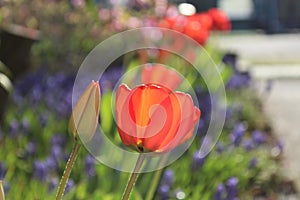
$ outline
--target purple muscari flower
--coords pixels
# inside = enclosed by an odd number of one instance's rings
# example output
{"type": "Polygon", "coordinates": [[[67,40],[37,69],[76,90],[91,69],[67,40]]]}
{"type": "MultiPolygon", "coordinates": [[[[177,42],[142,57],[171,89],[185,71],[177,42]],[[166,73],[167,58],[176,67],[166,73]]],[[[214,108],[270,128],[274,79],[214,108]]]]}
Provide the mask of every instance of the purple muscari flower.
{"type": "Polygon", "coordinates": [[[111,66],[113,67],[108,68],[103,74],[99,81],[100,83],[101,91],[104,91],[113,89],[116,83],[118,83],[120,78],[121,78],[123,74],[123,69],[119,66],[114,66],[116,67],[111,66]]]}
{"type": "Polygon", "coordinates": [[[34,104],[40,101],[43,96],[43,91],[42,87],[38,84],[36,85],[32,88],[32,101],[34,104]]]}
{"type": "Polygon", "coordinates": [[[34,177],[39,180],[42,181],[46,181],[47,175],[47,167],[45,163],[41,161],[36,161],[35,160],[33,169],[34,175],[34,177]]]}
{"type": "Polygon", "coordinates": [[[264,134],[260,131],[256,130],[257,131],[253,131],[252,135],[253,141],[256,147],[257,146],[258,146],[266,141],[266,138],[264,134]]]}
{"type": "Polygon", "coordinates": [[[85,169],[87,174],[89,178],[94,177],[96,175],[95,166],[95,161],[93,157],[89,155],[88,155],[85,160],[85,169]]]}
{"type": "Polygon", "coordinates": [[[65,191],[65,193],[67,193],[72,189],[74,188],[75,184],[75,182],[71,179],[69,179],[66,186],[65,191]]]}
{"type": "Polygon", "coordinates": [[[30,141],[27,145],[26,150],[27,154],[31,156],[32,154],[33,156],[36,150],[36,144],[34,142],[30,141]]]}
{"type": "Polygon", "coordinates": [[[59,161],[62,157],[62,150],[61,146],[57,145],[52,145],[51,148],[51,153],[52,157],[57,161],[55,162],[59,162],[59,161]]]}
{"type": "Polygon", "coordinates": [[[19,128],[19,124],[17,120],[12,120],[9,124],[9,133],[13,135],[11,136],[16,136],[16,135],[18,132],[19,128]]]}
{"type": "Polygon", "coordinates": [[[49,185],[49,192],[51,192],[55,190],[57,188],[58,184],[58,179],[56,177],[52,177],[54,178],[51,178],[49,185]]]}
{"type": "Polygon", "coordinates": [[[158,189],[158,194],[160,195],[161,199],[165,200],[169,198],[170,186],[168,185],[162,184],[164,185],[160,185],[160,187],[158,189]]]}
{"type": "Polygon", "coordinates": [[[30,123],[27,119],[23,119],[21,122],[21,128],[22,132],[28,132],[30,129],[30,123]]]}
{"type": "Polygon", "coordinates": [[[4,163],[0,162],[0,180],[3,180],[5,176],[7,169],[6,165],[4,163]]]}
{"type": "Polygon", "coordinates": [[[214,196],[214,200],[225,200],[225,188],[224,183],[223,185],[222,183],[218,185],[217,188],[217,189],[214,196]]]}
{"type": "Polygon", "coordinates": [[[47,95],[45,99],[45,100],[47,107],[54,107],[56,103],[56,101],[53,95],[47,95]]]}
{"type": "Polygon", "coordinates": [[[66,138],[61,134],[54,134],[51,139],[51,146],[56,146],[54,145],[60,146],[62,146],[60,147],[64,146],[66,138]]]}
{"type": "Polygon", "coordinates": [[[173,170],[169,169],[166,169],[163,174],[162,178],[161,183],[164,184],[171,186],[174,182],[174,174],[173,170]]]}
{"type": "Polygon", "coordinates": [[[41,126],[43,127],[47,124],[48,120],[48,114],[44,112],[40,114],[39,119],[41,126]]]}
{"type": "Polygon", "coordinates": [[[225,149],[224,144],[225,143],[219,142],[216,144],[216,151],[221,154],[224,150],[225,149]]]}
{"type": "Polygon", "coordinates": [[[23,99],[21,95],[18,91],[15,91],[12,96],[12,98],[13,102],[19,106],[22,105],[23,101],[23,99]]]}
{"type": "Polygon", "coordinates": [[[237,55],[234,53],[226,53],[223,58],[222,61],[226,64],[230,65],[234,70],[235,71],[237,71],[236,60],[237,62],[237,55]]]}
{"type": "Polygon", "coordinates": [[[203,166],[205,162],[205,158],[206,158],[201,151],[196,151],[193,155],[192,165],[191,166],[192,170],[197,170],[203,166]]]}
{"type": "Polygon", "coordinates": [[[242,123],[237,123],[239,124],[235,125],[231,133],[230,134],[230,138],[232,143],[236,146],[238,146],[239,145],[241,141],[243,136],[244,136],[246,129],[245,125],[242,123]]]}
{"type": "Polygon", "coordinates": [[[238,183],[238,179],[236,177],[232,177],[228,179],[226,184],[227,188],[227,196],[226,200],[236,200],[237,198],[238,191],[237,187],[238,183]]]}
{"type": "Polygon", "coordinates": [[[244,142],[244,149],[247,151],[249,151],[253,149],[254,147],[252,139],[246,139],[244,142]]]}
{"type": "Polygon", "coordinates": [[[67,105],[63,102],[60,103],[58,103],[55,108],[56,112],[60,115],[58,116],[65,117],[67,116],[70,115],[69,109],[70,110],[67,105]]]}
{"type": "Polygon", "coordinates": [[[46,87],[48,87],[48,89],[53,90],[54,90],[58,87],[57,84],[57,83],[54,76],[50,76],[50,78],[49,76],[46,82],[46,87]]]}
{"type": "Polygon", "coordinates": [[[46,158],[45,163],[47,170],[51,171],[55,171],[57,168],[57,162],[55,158],[51,156],[50,156],[46,158]]]}
{"type": "Polygon", "coordinates": [[[277,147],[280,151],[281,153],[283,151],[284,145],[282,141],[280,140],[278,141],[277,142],[277,147]]]}
{"type": "Polygon", "coordinates": [[[252,158],[249,163],[249,169],[252,169],[256,167],[257,163],[257,158],[252,158]]]}
{"type": "Polygon", "coordinates": [[[250,74],[246,72],[240,73],[241,72],[236,72],[238,73],[233,74],[230,80],[227,82],[226,87],[229,88],[238,89],[246,87],[248,87],[250,82],[250,74]]]}

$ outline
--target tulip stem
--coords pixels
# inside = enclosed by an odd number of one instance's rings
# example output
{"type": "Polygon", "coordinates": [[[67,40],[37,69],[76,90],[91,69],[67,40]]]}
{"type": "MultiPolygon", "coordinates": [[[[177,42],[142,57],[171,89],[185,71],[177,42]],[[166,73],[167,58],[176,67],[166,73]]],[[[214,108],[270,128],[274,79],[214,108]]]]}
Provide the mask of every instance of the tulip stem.
{"type": "Polygon", "coordinates": [[[136,181],[139,173],[138,171],[139,171],[143,163],[145,157],[143,153],[140,153],[140,154],[137,160],[134,170],[131,174],[125,189],[124,193],[122,197],[122,200],[128,200],[130,196],[131,192],[136,181]]]}
{"type": "Polygon", "coordinates": [[[63,195],[69,178],[71,172],[76,159],[81,146],[76,140],[75,143],[71,153],[68,161],[66,165],[65,169],[61,178],[60,184],[59,184],[56,197],[56,200],[62,200],[63,195]]]}

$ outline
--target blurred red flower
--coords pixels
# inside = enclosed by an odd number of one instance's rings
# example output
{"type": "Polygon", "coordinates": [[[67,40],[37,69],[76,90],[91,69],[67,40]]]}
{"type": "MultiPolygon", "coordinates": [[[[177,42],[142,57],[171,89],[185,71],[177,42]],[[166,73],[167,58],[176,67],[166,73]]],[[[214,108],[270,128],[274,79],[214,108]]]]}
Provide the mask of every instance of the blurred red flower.
{"type": "Polygon", "coordinates": [[[185,24],[184,31],[184,33],[198,42],[199,44],[204,45],[206,42],[209,36],[209,30],[199,21],[197,21],[193,19],[192,20],[188,19],[185,24]]]}
{"type": "Polygon", "coordinates": [[[208,13],[204,12],[206,13],[199,13],[189,16],[188,19],[190,21],[195,21],[201,24],[203,28],[208,29],[206,30],[210,30],[211,29],[213,25],[213,21],[211,17],[208,13]]]}
{"type": "Polygon", "coordinates": [[[213,29],[218,30],[224,31],[228,31],[231,30],[231,23],[227,15],[222,10],[215,8],[213,8],[209,10],[208,13],[211,17],[213,21],[213,29]]]}
{"type": "Polygon", "coordinates": [[[213,21],[211,17],[211,16],[206,13],[202,13],[200,14],[196,14],[188,17],[180,15],[177,16],[172,18],[168,18],[168,17],[164,19],[159,23],[159,27],[171,29],[183,33],[197,41],[199,44],[204,45],[206,42],[209,36],[209,32],[212,27],[213,21]]]}
{"type": "Polygon", "coordinates": [[[174,92],[164,86],[151,83],[149,84],[143,84],[131,90],[127,85],[123,84],[119,86],[116,96],[116,121],[120,137],[124,145],[129,146],[141,152],[163,152],[171,150],[181,144],[192,136],[196,124],[200,117],[200,110],[196,107],[195,107],[191,96],[182,92],[174,92]]]}

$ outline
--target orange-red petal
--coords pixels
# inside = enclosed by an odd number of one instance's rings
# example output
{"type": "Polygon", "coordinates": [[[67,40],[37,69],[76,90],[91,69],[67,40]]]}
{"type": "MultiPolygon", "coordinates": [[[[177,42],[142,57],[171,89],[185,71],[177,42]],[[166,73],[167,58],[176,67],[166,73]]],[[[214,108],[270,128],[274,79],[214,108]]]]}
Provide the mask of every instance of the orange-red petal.
{"type": "Polygon", "coordinates": [[[170,89],[170,90],[174,90],[181,84],[182,80],[180,76],[175,70],[171,69],[168,68],[161,65],[156,65],[152,66],[147,66],[143,67],[141,75],[142,83],[146,84],[153,83],[161,85],[170,89]]]}

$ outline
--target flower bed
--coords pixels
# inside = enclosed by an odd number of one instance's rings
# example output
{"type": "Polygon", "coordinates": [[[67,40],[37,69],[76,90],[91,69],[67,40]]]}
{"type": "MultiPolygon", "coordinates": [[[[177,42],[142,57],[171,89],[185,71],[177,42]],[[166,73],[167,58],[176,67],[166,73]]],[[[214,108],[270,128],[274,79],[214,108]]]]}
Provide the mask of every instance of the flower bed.
{"type": "MultiPolygon", "coordinates": [[[[211,91],[207,90],[207,84],[189,63],[175,55],[168,54],[164,50],[155,52],[157,61],[164,62],[182,73],[194,89],[201,115],[195,106],[195,115],[189,115],[189,121],[196,122],[200,119],[193,142],[186,152],[177,160],[165,168],[152,172],[141,174],[132,193],[132,199],[217,199],[250,199],[256,197],[276,198],[280,193],[295,193],[292,183],[286,182],[280,172],[280,157],[284,146],[275,138],[261,109],[260,103],[251,88],[251,77],[237,68],[234,55],[218,51],[216,47],[206,44],[205,49],[217,65],[226,88],[227,96],[226,118],[224,127],[217,143],[207,155],[200,151],[201,144],[211,142],[204,139],[204,135],[209,127],[212,109],[211,91]]],[[[0,131],[0,178],[3,182],[7,199],[53,199],[73,144],[75,134],[68,134],[68,122],[72,109],[72,94],[75,78],[75,72],[62,72],[57,70],[64,65],[70,66],[70,61],[78,67],[80,59],[75,55],[81,48],[85,54],[98,38],[88,37],[84,38],[80,31],[75,31],[71,39],[64,43],[61,35],[56,38],[66,48],[75,48],[70,51],[57,48],[64,53],[55,52],[50,36],[34,48],[35,55],[47,54],[43,61],[51,65],[50,59],[58,63],[53,73],[41,64],[40,70],[27,75],[15,83],[14,91],[0,131]],[[86,39],[81,44],[77,38],[86,39]]],[[[142,50],[124,56],[122,62],[113,63],[99,80],[101,91],[100,120],[101,127],[112,142],[125,149],[129,146],[140,152],[149,151],[160,152],[172,150],[173,146],[169,149],[167,145],[156,144],[165,138],[161,136],[154,140],[155,145],[147,145],[130,137],[126,138],[126,125],[113,121],[111,100],[114,96],[113,89],[123,75],[135,66],[145,62],[154,61],[151,52],[142,50]]],[[[81,150],[66,187],[65,199],[121,199],[128,177],[128,173],[121,172],[97,163],[87,150],[81,150]]],[[[163,18],[150,21],[161,27],[168,28],[184,33],[199,43],[204,45],[212,29],[228,30],[230,24],[221,11],[214,9],[199,16],[163,18]],[[207,27],[202,31],[204,21],[207,27]],[[203,33],[198,36],[197,31],[203,33]]],[[[104,35],[132,27],[125,27],[122,18],[131,19],[130,25],[148,23],[150,18],[137,21],[127,16],[125,11],[99,10],[99,16],[104,23],[94,28],[105,27],[104,35]],[[115,20],[105,19],[104,13],[114,13],[115,20]],[[112,30],[110,25],[114,25],[112,30]]],[[[95,10],[88,7],[82,8],[79,0],[65,16],[69,24],[77,24],[74,29],[84,27],[86,18],[78,18],[83,11],[89,11],[92,16],[95,10]]],[[[159,97],[168,94],[180,95],[171,88],[160,87],[159,97]]],[[[205,62],[207,58],[192,51],[187,57],[205,62]]],[[[140,98],[134,106],[143,108],[148,102],[140,98]]],[[[164,83],[164,76],[174,78],[171,72],[165,71],[159,83],[164,83]]],[[[157,86],[148,85],[151,94],[155,97],[157,86]]],[[[128,92],[133,94],[144,86],[137,86],[128,92]]],[[[135,118],[143,122],[145,116],[139,117],[139,113],[135,113],[135,118]]],[[[136,108],[132,106],[126,116],[128,118],[136,108]]],[[[64,3],[60,3],[61,12],[68,8],[64,3]]],[[[166,109],[169,113],[178,112],[178,106],[170,110],[166,109]]],[[[94,15],[89,22],[89,27],[94,27],[94,15]]],[[[183,48],[184,44],[178,42],[173,46],[183,48]]],[[[48,9],[51,17],[51,8],[56,8],[54,2],[48,9]]],[[[188,135],[193,129],[192,124],[189,130],[184,134],[188,135]]],[[[173,113],[172,118],[181,118],[173,113]]],[[[162,132],[166,135],[175,135],[168,132],[162,132]]],[[[176,100],[172,99],[172,104],[176,106],[176,100]]],[[[179,146],[182,142],[176,142],[174,146],[179,146]]],[[[56,28],[63,27],[60,23],[56,28]]],[[[126,88],[123,84],[120,90],[126,88]]],[[[155,65],[150,69],[155,70],[155,65]]]]}

